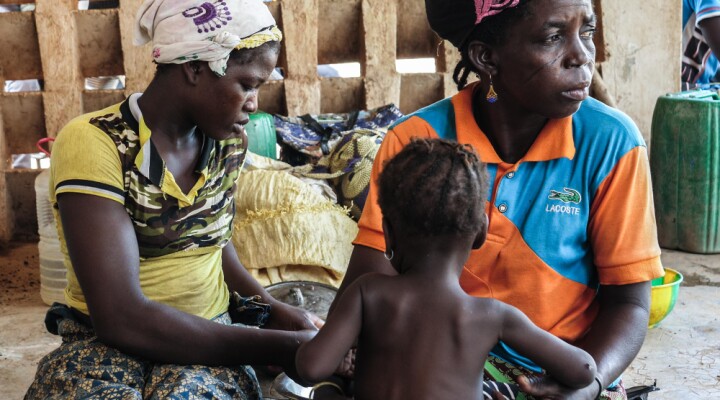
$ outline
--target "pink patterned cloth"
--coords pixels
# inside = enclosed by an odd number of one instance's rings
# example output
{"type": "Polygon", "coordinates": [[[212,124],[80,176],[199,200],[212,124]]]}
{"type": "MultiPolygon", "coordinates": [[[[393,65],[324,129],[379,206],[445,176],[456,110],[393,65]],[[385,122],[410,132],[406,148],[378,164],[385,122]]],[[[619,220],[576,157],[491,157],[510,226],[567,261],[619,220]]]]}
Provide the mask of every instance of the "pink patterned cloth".
{"type": "Polygon", "coordinates": [[[519,0],[475,0],[476,18],[475,25],[479,24],[485,17],[491,16],[499,13],[503,11],[504,9],[514,7],[519,3],[519,0]]]}

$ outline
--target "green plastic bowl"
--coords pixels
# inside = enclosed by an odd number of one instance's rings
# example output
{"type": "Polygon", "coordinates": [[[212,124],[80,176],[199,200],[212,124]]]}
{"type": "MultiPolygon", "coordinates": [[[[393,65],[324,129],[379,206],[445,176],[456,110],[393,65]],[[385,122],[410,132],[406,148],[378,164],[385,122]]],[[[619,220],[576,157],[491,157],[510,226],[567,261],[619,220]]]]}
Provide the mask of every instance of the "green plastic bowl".
{"type": "Polygon", "coordinates": [[[665,276],[652,280],[650,317],[649,322],[649,328],[654,328],[672,311],[676,303],[680,286],[683,279],[682,273],[669,268],[665,268],[665,276]]]}

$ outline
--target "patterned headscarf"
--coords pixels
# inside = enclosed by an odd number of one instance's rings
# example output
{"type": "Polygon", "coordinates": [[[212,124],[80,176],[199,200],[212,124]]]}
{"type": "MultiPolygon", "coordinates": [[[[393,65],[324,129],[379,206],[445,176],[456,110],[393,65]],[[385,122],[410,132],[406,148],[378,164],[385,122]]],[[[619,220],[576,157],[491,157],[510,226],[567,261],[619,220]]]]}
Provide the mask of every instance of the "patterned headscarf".
{"type": "Polygon", "coordinates": [[[479,24],[483,18],[497,14],[501,12],[506,8],[515,7],[519,2],[519,0],[474,0],[475,4],[476,14],[476,18],[475,25],[479,24]]]}
{"type": "Polygon", "coordinates": [[[224,76],[230,54],[233,50],[255,48],[269,41],[281,41],[282,35],[266,5],[260,0],[146,0],[138,11],[134,44],[139,45],[152,41],[153,45],[152,57],[156,63],[166,64],[170,63],[179,64],[196,60],[208,62],[211,69],[219,76],[224,76]]]}
{"type": "Polygon", "coordinates": [[[508,8],[517,6],[520,0],[425,0],[427,15],[431,28],[442,38],[449,41],[455,46],[459,48],[463,43],[474,27],[479,24],[486,18],[497,14],[508,8]]]}

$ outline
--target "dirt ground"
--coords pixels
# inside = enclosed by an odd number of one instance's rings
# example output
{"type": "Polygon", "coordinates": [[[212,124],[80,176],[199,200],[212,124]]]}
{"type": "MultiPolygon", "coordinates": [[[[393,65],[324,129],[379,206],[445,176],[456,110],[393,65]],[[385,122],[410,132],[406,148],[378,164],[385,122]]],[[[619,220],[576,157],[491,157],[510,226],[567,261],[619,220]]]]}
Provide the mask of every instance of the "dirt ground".
{"type": "MultiPolygon", "coordinates": [[[[680,290],[679,299],[673,312],[658,327],[649,330],[643,349],[623,377],[627,387],[652,384],[656,380],[661,390],[651,394],[649,400],[674,399],[694,400],[720,399],[720,255],[700,255],[664,250],[663,257],[664,265],[680,271],[685,279],[680,290]]],[[[60,342],[58,338],[46,332],[42,321],[47,307],[40,299],[38,257],[36,243],[11,243],[8,247],[0,249],[0,399],[21,399],[33,378],[37,363],[43,355],[55,348],[60,342]]]]}

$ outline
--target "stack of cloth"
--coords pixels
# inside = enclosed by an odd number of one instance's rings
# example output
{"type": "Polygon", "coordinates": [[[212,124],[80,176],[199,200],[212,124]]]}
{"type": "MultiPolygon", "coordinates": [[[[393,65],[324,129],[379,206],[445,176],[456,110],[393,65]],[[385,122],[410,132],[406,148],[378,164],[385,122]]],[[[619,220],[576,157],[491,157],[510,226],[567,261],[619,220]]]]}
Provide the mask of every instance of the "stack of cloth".
{"type": "Polygon", "coordinates": [[[340,114],[307,115],[293,118],[273,116],[278,139],[285,155],[279,161],[249,153],[242,173],[238,181],[233,241],[241,261],[254,277],[265,286],[286,281],[311,281],[338,287],[344,276],[352,250],[352,243],[358,231],[356,223],[361,214],[367,195],[373,161],[388,128],[402,117],[402,113],[392,104],[374,110],[340,114]]]}
{"type": "Polygon", "coordinates": [[[239,179],[236,195],[236,213],[233,225],[233,242],[242,263],[259,282],[265,286],[276,283],[290,281],[308,281],[324,283],[336,287],[341,283],[352,251],[352,242],[358,231],[357,225],[349,215],[349,210],[337,204],[334,192],[326,181],[297,176],[290,165],[249,153],[245,168],[239,179]]]}

